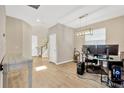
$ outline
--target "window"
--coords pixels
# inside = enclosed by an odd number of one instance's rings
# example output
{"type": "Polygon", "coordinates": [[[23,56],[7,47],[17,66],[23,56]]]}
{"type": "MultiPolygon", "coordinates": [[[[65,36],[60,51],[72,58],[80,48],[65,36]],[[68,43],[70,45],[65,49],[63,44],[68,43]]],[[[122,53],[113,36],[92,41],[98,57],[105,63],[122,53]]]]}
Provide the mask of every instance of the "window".
{"type": "Polygon", "coordinates": [[[106,29],[105,28],[101,28],[99,29],[95,29],[93,30],[93,34],[91,35],[85,35],[85,44],[88,45],[92,45],[105,44],[106,42],[106,29]]]}

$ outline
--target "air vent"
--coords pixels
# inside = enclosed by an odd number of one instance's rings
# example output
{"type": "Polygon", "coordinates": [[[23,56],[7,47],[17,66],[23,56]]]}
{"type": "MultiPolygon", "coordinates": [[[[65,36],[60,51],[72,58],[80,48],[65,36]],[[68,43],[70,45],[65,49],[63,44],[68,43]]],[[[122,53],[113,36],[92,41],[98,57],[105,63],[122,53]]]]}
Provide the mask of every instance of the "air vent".
{"type": "Polygon", "coordinates": [[[37,9],[41,6],[39,5],[29,5],[27,6],[31,7],[35,9],[37,9]]]}

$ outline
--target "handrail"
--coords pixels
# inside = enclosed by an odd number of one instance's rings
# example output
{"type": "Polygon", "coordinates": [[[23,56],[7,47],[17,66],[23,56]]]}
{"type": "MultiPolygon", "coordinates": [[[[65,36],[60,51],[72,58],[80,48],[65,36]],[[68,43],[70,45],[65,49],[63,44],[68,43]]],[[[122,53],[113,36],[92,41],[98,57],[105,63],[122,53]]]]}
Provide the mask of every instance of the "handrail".
{"type": "Polygon", "coordinates": [[[46,47],[48,43],[48,41],[42,46],[40,47],[46,47]]]}
{"type": "Polygon", "coordinates": [[[47,50],[48,45],[48,41],[42,46],[41,47],[41,58],[43,53],[43,48],[46,48],[47,50]]]}

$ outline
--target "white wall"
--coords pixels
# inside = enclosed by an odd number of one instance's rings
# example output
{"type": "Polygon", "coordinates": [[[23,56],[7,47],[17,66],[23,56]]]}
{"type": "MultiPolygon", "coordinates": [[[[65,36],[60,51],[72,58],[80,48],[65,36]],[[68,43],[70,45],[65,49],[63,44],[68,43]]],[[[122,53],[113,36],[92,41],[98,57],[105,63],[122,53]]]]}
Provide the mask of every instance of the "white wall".
{"type": "Polygon", "coordinates": [[[82,50],[82,46],[85,42],[85,36],[78,36],[77,38],[76,34],[77,32],[75,30],[74,41],[74,48],[75,46],[76,50],[81,51],[82,50]]]}
{"type": "Polygon", "coordinates": [[[57,44],[57,64],[58,64],[68,61],[73,60],[74,45],[74,29],[67,27],[61,24],[58,24],[54,26],[49,29],[49,35],[53,33],[56,33],[57,42],[56,40],[57,44]]]}
{"type": "Polygon", "coordinates": [[[22,35],[23,37],[22,28],[22,21],[11,17],[6,17],[6,35],[7,41],[6,39],[7,45],[7,55],[22,55],[22,41],[23,43],[22,35]]]}
{"type": "Polygon", "coordinates": [[[31,38],[32,34],[32,27],[28,24],[24,22],[23,23],[23,56],[26,57],[31,57],[32,55],[32,36],[31,38]]]}
{"type": "Polygon", "coordinates": [[[3,37],[3,33],[5,33],[5,25],[6,19],[5,14],[5,10],[4,6],[0,6],[0,63],[2,59],[4,55],[5,57],[5,52],[6,48],[5,50],[5,43],[6,39],[7,38],[3,37]]]}
{"type": "MultiPolygon", "coordinates": [[[[2,59],[5,55],[6,49],[5,42],[6,44],[6,39],[7,38],[3,37],[3,33],[5,33],[5,24],[6,20],[5,13],[5,7],[4,6],[0,6],[0,63],[2,59]]],[[[4,87],[3,86],[3,74],[4,73],[0,72],[0,88],[4,87]]],[[[4,64],[4,63],[3,62],[3,64],[4,64]]]]}
{"type": "Polygon", "coordinates": [[[7,55],[15,56],[16,55],[28,57],[31,57],[32,55],[32,35],[34,35],[38,36],[38,46],[42,46],[47,39],[47,37],[48,29],[44,27],[40,26],[36,26],[32,27],[30,25],[23,21],[12,17],[8,17],[7,15],[6,25],[7,39],[7,55]]]}
{"type": "Polygon", "coordinates": [[[6,17],[6,31],[7,35],[6,33],[7,49],[7,55],[10,56],[16,56],[14,55],[18,56],[18,55],[20,56],[31,57],[31,34],[32,30],[31,32],[32,29],[30,25],[21,20],[14,18],[10,17],[6,17]]]}

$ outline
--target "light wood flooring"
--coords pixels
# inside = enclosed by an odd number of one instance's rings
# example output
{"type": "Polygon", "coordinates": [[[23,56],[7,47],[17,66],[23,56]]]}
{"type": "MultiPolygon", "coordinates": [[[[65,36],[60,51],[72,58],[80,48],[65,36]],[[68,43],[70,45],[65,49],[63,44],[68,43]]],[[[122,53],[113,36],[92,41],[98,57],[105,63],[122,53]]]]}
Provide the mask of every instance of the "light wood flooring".
{"type": "MultiPolygon", "coordinates": [[[[100,82],[100,76],[98,75],[86,73],[80,78],[77,76],[76,71],[76,63],[72,62],[67,63],[59,65],[55,65],[54,63],[49,63],[47,58],[43,58],[43,59],[39,57],[35,57],[34,59],[33,57],[33,62],[32,79],[32,87],[35,88],[105,88],[106,86],[100,82]],[[42,66],[46,67],[45,69],[41,70],[40,67],[42,67],[42,66]],[[39,69],[39,71],[36,71],[36,68],[40,68],[39,69]]],[[[8,87],[19,88],[24,88],[28,87],[27,81],[28,81],[27,75],[28,71],[27,68],[25,68],[20,71],[21,70],[11,71],[8,75],[8,87]]]]}

